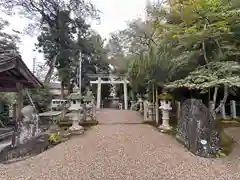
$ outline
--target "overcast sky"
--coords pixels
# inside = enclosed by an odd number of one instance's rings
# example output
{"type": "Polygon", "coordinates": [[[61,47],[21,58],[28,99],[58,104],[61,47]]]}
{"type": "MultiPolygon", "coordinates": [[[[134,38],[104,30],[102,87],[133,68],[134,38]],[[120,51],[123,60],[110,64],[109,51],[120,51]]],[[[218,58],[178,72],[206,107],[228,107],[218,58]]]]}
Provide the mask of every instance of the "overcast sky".
{"type": "MultiPolygon", "coordinates": [[[[91,26],[98,31],[103,38],[108,38],[109,33],[122,29],[126,27],[126,22],[133,19],[140,17],[144,17],[145,13],[145,7],[147,0],[91,0],[101,12],[101,23],[97,25],[96,23],[91,26]]],[[[26,63],[30,70],[32,70],[33,59],[36,55],[37,61],[43,61],[42,55],[35,52],[33,52],[34,46],[35,41],[36,43],[36,36],[25,35],[21,37],[20,52],[25,63],[26,63]]],[[[22,31],[24,27],[27,23],[27,19],[22,19],[19,17],[12,17],[7,19],[11,22],[11,27],[8,28],[8,32],[12,29],[22,31]]]]}

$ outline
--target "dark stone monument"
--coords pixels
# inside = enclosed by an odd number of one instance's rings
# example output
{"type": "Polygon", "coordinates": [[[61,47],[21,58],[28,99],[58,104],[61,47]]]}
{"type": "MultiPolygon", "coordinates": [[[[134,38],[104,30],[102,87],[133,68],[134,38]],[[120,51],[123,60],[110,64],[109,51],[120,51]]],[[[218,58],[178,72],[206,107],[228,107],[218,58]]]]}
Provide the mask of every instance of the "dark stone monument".
{"type": "Polygon", "coordinates": [[[189,151],[196,155],[208,158],[212,157],[216,157],[216,153],[219,149],[219,140],[218,133],[215,128],[215,122],[213,118],[210,113],[209,109],[205,106],[201,100],[195,99],[186,99],[183,103],[180,109],[178,120],[177,135],[176,134],[177,139],[187,147],[189,151]]]}

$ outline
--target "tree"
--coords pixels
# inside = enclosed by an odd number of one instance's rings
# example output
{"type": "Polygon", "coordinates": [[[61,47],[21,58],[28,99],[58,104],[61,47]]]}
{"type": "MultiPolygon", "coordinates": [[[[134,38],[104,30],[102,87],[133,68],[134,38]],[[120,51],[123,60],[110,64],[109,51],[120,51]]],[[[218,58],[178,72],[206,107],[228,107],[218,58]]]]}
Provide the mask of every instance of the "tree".
{"type": "Polygon", "coordinates": [[[60,0],[62,1],[55,0],[45,1],[47,0],[39,1],[30,0],[24,1],[20,0],[12,1],[5,1],[5,0],[0,3],[1,7],[11,13],[17,8],[26,17],[30,17],[35,19],[34,24],[30,24],[41,29],[41,33],[38,38],[39,42],[37,46],[44,54],[47,63],[49,67],[49,70],[44,81],[48,84],[53,73],[54,68],[58,68],[58,74],[62,82],[62,85],[69,87],[71,83],[69,82],[72,78],[72,74],[76,75],[76,67],[79,56],[80,50],[87,58],[87,62],[89,57],[89,53],[93,53],[95,52],[90,52],[85,49],[86,47],[85,43],[90,34],[90,26],[86,23],[86,19],[90,17],[91,18],[98,19],[98,12],[92,4],[83,0],[74,0],[68,1],[60,0]]]}
{"type": "Polygon", "coordinates": [[[9,25],[9,22],[1,18],[0,19],[0,55],[9,54],[9,55],[13,53],[19,54],[17,44],[18,41],[19,43],[19,38],[16,33],[14,36],[14,34],[10,34],[6,33],[3,31],[6,26],[9,25]]]}
{"type": "MultiPolygon", "coordinates": [[[[226,101],[228,96],[229,88],[238,87],[239,78],[238,77],[240,72],[235,69],[239,66],[238,62],[239,56],[238,40],[234,37],[238,36],[236,32],[239,22],[239,6],[233,6],[233,1],[214,1],[216,0],[208,1],[187,1],[174,1],[174,3],[170,3],[170,13],[167,17],[165,22],[155,22],[159,28],[163,27],[168,30],[164,35],[171,43],[175,42],[176,43],[174,47],[181,49],[184,53],[177,58],[181,58],[184,63],[183,70],[190,68],[190,71],[183,76],[179,76],[178,80],[171,83],[168,87],[181,87],[186,86],[189,88],[196,88],[209,92],[214,87],[213,99],[214,104],[213,105],[214,113],[219,111],[226,101]],[[218,107],[215,110],[216,101],[219,87],[224,87],[224,96],[218,107]],[[195,57],[195,65],[187,63],[191,60],[192,62],[192,57],[195,57]],[[221,71],[216,69],[218,68],[227,69],[227,71],[221,71]],[[183,56],[187,52],[188,56],[183,56]]],[[[159,14],[163,13],[159,10],[159,14]]]]}
{"type": "Polygon", "coordinates": [[[230,61],[224,62],[212,62],[198,68],[189,74],[186,78],[175,81],[167,85],[168,88],[179,88],[184,87],[190,89],[196,89],[201,90],[202,93],[206,93],[210,89],[214,88],[214,91],[212,99],[213,103],[213,114],[215,118],[215,113],[218,113],[221,109],[222,106],[224,106],[227,100],[228,94],[227,95],[225,94],[218,107],[216,108],[216,104],[218,92],[218,89],[222,86],[224,86],[224,89],[225,93],[229,91],[230,88],[238,87],[239,89],[240,85],[240,76],[239,78],[240,64],[237,62],[230,61]]]}
{"type": "Polygon", "coordinates": [[[120,37],[122,46],[130,51],[125,50],[123,58],[130,60],[130,65],[128,69],[128,73],[131,80],[131,84],[135,87],[145,86],[146,87],[150,84],[165,86],[169,83],[169,86],[173,86],[178,87],[178,83],[191,81],[197,87],[203,87],[199,77],[205,76],[209,87],[203,89],[211,94],[216,98],[218,89],[221,88],[225,89],[224,97],[216,110],[226,102],[227,95],[233,84],[237,86],[238,78],[237,80],[238,73],[234,69],[238,66],[239,58],[239,4],[237,1],[213,0],[170,0],[165,4],[158,3],[154,4],[149,3],[147,6],[147,19],[143,21],[136,21],[123,31],[120,37]],[[228,72],[218,71],[221,75],[215,76],[216,68],[230,69],[228,72]],[[236,78],[229,78],[226,73],[233,74],[233,70],[236,78]],[[215,80],[210,79],[214,76],[215,80]],[[233,67],[233,63],[237,63],[233,67]]]}

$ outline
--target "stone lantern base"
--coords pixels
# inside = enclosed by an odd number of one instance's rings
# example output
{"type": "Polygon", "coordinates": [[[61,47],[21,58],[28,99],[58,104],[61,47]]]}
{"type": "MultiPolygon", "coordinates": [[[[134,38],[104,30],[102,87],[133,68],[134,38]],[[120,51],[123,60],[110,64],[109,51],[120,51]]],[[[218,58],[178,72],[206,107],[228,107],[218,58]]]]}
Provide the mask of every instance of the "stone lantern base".
{"type": "MultiPolygon", "coordinates": [[[[160,131],[164,133],[164,132],[168,132],[172,130],[172,126],[170,126],[169,122],[169,118],[168,117],[165,119],[166,118],[162,119],[162,123],[159,127],[160,131]]],[[[165,115],[164,112],[163,115],[165,115]]]]}
{"type": "Polygon", "coordinates": [[[70,133],[73,134],[82,134],[84,133],[84,129],[83,127],[79,125],[80,120],[80,116],[79,112],[77,112],[75,111],[72,118],[72,125],[69,129],[70,133]]]}
{"type": "Polygon", "coordinates": [[[159,127],[160,131],[164,133],[164,132],[168,132],[172,130],[172,127],[169,125],[160,125],[159,127]]]}
{"type": "Polygon", "coordinates": [[[69,129],[70,133],[73,134],[83,134],[84,132],[84,128],[81,126],[77,124],[78,125],[72,125],[69,129]]]}

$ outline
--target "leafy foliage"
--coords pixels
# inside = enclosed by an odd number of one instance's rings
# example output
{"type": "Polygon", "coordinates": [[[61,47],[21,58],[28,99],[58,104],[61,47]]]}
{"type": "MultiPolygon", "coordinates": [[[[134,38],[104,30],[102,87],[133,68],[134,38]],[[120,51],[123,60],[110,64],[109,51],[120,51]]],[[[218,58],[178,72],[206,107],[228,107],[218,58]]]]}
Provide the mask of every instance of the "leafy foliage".
{"type": "Polygon", "coordinates": [[[44,54],[45,61],[49,68],[48,72],[45,77],[45,84],[49,83],[55,69],[57,69],[57,76],[62,83],[62,88],[67,87],[69,93],[71,92],[74,84],[78,84],[77,80],[79,69],[80,51],[82,55],[82,75],[83,87],[88,84],[89,80],[86,74],[91,73],[96,73],[97,71],[108,72],[108,67],[105,60],[106,54],[103,44],[104,42],[98,34],[92,30],[90,24],[88,24],[89,20],[99,20],[98,11],[90,1],[80,0],[72,0],[68,1],[62,0],[41,0],[43,1],[27,0],[26,1],[18,0],[10,1],[6,0],[0,1],[0,8],[11,15],[16,12],[34,21],[29,21],[28,31],[32,31],[37,28],[40,29],[41,33],[38,37],[38,42],[35,47],[44,54]]]}
{"type": "Polygon", "coordinates": [[[228,91],[235,87],[239,87],[240,83],[239,75],[239,61],[240,57],[239,44],[239,37],[240,4],[233,0],[186,0],[182,1],[178,0],[168,0],[165,4],[159,3],[148,3],[147,8],[147,20],[133,20],[126,29],[114,34],[121,40],[118,44],[122,45],[118,49],[123,49],[122,60],[129,59],[128,74],[135,91],[139,91],[140,87],[143,86],[150,90],[152,86],[158,86],[172,88],[184,87],[190,89],[197,89],[205,93],[214,88],[214,96],[216,96],[218,88],[224,87],[224,103],[227,96],[228,91]]]}
{"type": "Polygon", "coordinates": [[[60,133],[58,132],[54,133],[49,133],[48,135],[48,139],[49,143],[54,145],[60,142],[60,133]]]}
{"type": "Polygon", "coordinates": [[[1,94],[0,98],[1,96],[0,101],[0,127],[3,127],[8,123],[9,119],[9,112],[12,98],[11,94],[7,93],[1,93],[0,96],[1,94]]]}
{"type": "Polygon", "coordinates": [[[212,62],[198,68],[194,71],[189,74],[190,75],[185,78],[171,83],[166,87],[170,88],[174,88],[185,87],[191,89],[198,89],[205,90],[214,87],[223,85],[227,85],[229,87],[240,87],[240,78],[239,76],[240,66],[238,62],[226,61],[228,62],[222,61],[224,62],[212,62]]]}
{"type": "MultiPolygon", "coordinates": [[[[50,110],[49,104],[51,103],[52,97],[51,92],[50,94],[50,89],[46,86],[45,85],[44,89],[31,89],[30,88],[29,93],[38,112],[39,113],[44,112],[50,110]]],[[[27,95],[24,96],[25,100],[27,100],[30,104],[30,101],[27,95]]]]}

